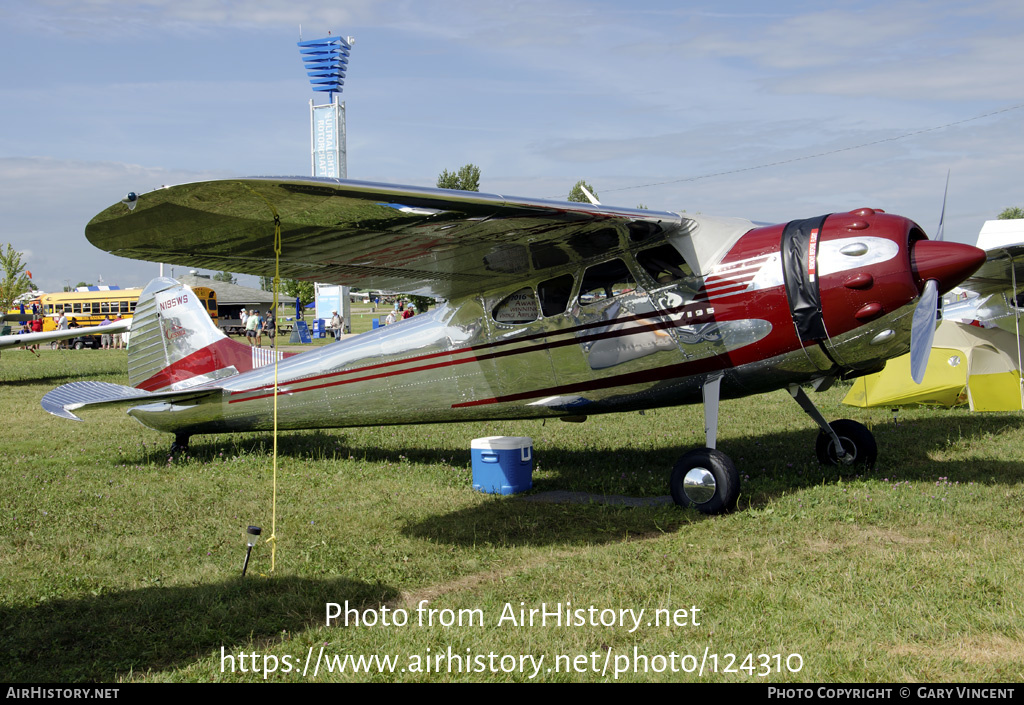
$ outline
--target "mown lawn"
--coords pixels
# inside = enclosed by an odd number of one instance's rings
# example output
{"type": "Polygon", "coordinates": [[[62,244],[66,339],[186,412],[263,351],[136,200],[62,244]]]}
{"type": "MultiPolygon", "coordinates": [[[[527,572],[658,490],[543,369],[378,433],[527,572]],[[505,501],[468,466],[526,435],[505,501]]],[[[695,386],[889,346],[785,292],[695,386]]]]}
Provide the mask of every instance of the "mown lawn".
{"type": "Polygon", "coordinates": [[[626,508],[599,504],[553,504],[479,494],[471,489],[470,440],[485,435],[531,436],[535,451],[534,488],[650,497],[664,495],[674,459],[703,440],[700,407],[595,417],[582,424],[528,422],[382,427],[282,434],[279,440],[276,516],[273,511],[271,435],[196,436],[188,458],[168,462],[170,438],[142,427],[118,411],[79,424],[50,417],[38,401],[52,387],[81,378],[126,382],[124,351],[43,351],[41,360],[21,351],[5,351],[0,362],[0,418],[6,431],[0,454],[0,670],[8,681],[361,681],[692,681],[721,682],[1018,681],[1024,672],[1024,558],[1020,552],[1024,424],[1020,414],[977,414],[955,410],[868,411],[841,406],[844,387],[813,396],[828,418],[853,417],[874,428],[880,450],[878,466],[869,472],[821,468],[814,457],[815,427],[785,392],[723,403],[718,447],[734,458],[744,480],[739,512],[713,519],[671,507],[626,508]],[[256,545],[246,578],[240,576],[248,524],[277,529],[273,572],[269,544],[256,545]],[[326,616],[347,606],[350,625],[326,616]],[[342,661],[347,656],[393,660],[342,661]]]}

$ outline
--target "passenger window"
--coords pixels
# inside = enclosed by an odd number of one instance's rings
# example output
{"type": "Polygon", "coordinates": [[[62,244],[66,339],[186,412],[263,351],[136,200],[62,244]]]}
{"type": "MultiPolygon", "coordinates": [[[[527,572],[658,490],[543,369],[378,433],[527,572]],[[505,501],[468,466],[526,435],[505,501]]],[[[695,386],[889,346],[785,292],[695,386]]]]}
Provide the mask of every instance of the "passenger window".
{"type": "Polygon", "coordinates": [[[581,305],[589,305],[636,289],[635,279],[623,260],[616,259],[589,267],[584,275],[578,299],[581,305]]]}
{"type": "Polygon", "coordinates": [[[526,323],[537,320],[539,316],[537,301],[531,288],[527,287],[521,289],[502,300],[493,310],[492,315],[496,322],[509,324],[526,323]]]}
{"type": "Polygon", "coordinates": [[[540,283],[537,289],[543,315],[547,317],[564,313],[568,305],[573,286],[574,280],[572,275],[566,274],[540,283]]]}
{"type": "Polygon", "coordinates": [[[675,247],[669,244],[665,244],[658,247],[647,249],[637,254],[636,260],[653,279],[660,284],[666,284],[693,276],[692,270],[675,247]]]}

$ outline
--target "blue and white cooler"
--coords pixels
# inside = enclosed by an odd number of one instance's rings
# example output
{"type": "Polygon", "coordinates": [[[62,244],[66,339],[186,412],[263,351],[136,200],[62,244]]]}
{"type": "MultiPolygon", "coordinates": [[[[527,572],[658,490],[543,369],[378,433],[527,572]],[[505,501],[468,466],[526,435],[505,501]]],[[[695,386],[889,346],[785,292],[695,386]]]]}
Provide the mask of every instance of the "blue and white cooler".
{"type": "Polygon", "coordinates": [[[474,439],[471,443],[473,489],[483,492],[494,494],[514,494],[531,489],[533,464],[532,451],[532,439],[528,437],[495,436],[474,439]]]}

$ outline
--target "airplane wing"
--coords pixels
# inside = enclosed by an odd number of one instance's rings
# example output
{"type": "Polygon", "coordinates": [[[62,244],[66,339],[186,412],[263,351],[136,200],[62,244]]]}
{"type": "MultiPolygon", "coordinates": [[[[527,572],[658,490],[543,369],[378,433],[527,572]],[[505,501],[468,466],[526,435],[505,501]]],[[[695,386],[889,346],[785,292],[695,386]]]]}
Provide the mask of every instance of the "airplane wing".
{"type": "Polygon", "coordinates": [[[122,332],[130,330],[131,319],[124,319],[120,321],[115,321],[108,324],[88,327],[82,327],[46,332],[16,334],[0,336],[0,348],[29,345],[79,337],[83,336],[109,334],[122,332]]]}
{"type": "Polygon", "coordinates": [[[30,313],[20,314],[5,313],[7,314],[0,314],[0,323],[15,322],[22,323],[27,322],[32,320],[34,316],[30,313]]]}
{"type": "Polygon", "coordinates": [[[687,233],[693,221],[674,213],[505,197],[500,195],[320,178],[262,178],[192,183],[161,189],[118,203],[96,216],[86,227],[87,238],[96,246],[118,256],[266,276],[275,275],[275,214],[281,219],[281,277],[451,298],[469,295],[537,273],[540,280],[549,270],[554,276],[572,262],[615,253],[664,231],[687,233]]]}

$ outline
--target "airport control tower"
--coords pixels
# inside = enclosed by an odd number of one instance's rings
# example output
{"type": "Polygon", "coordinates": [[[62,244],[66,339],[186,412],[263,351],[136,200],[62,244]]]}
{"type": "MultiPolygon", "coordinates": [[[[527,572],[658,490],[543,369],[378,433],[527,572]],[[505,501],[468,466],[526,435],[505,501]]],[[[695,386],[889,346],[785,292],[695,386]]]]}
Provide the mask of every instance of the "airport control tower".
{"type": "Polygon", "coordinates": [[[313,99],[309,100],[311,128],[311,159],[312,177],[347,178],[345,106],[340,100],[352,46],[355,40],[351,37],[343,38],[330,36],[325,38],[297,42],[313,90],[318,93],[328,93],[328,104],[315,105],[313,99]]]}
{"type": "MultiPolygon", "coordinates": [[[[322,39],[299,41],[298,45],[312,88],[318,94],[327,93],[329,102],[318,106],[310,99],[311,149],[311,174],[315,177],[347,179],[345,104],[340,99],[354,39],[329,36],[322,39]]],[[[345,332],[351,333],[351,315],[349,286],[315,283],[316,318],[322,322],[329,319],[333,311],[339,311],[343,317],[345,332]]]]}

